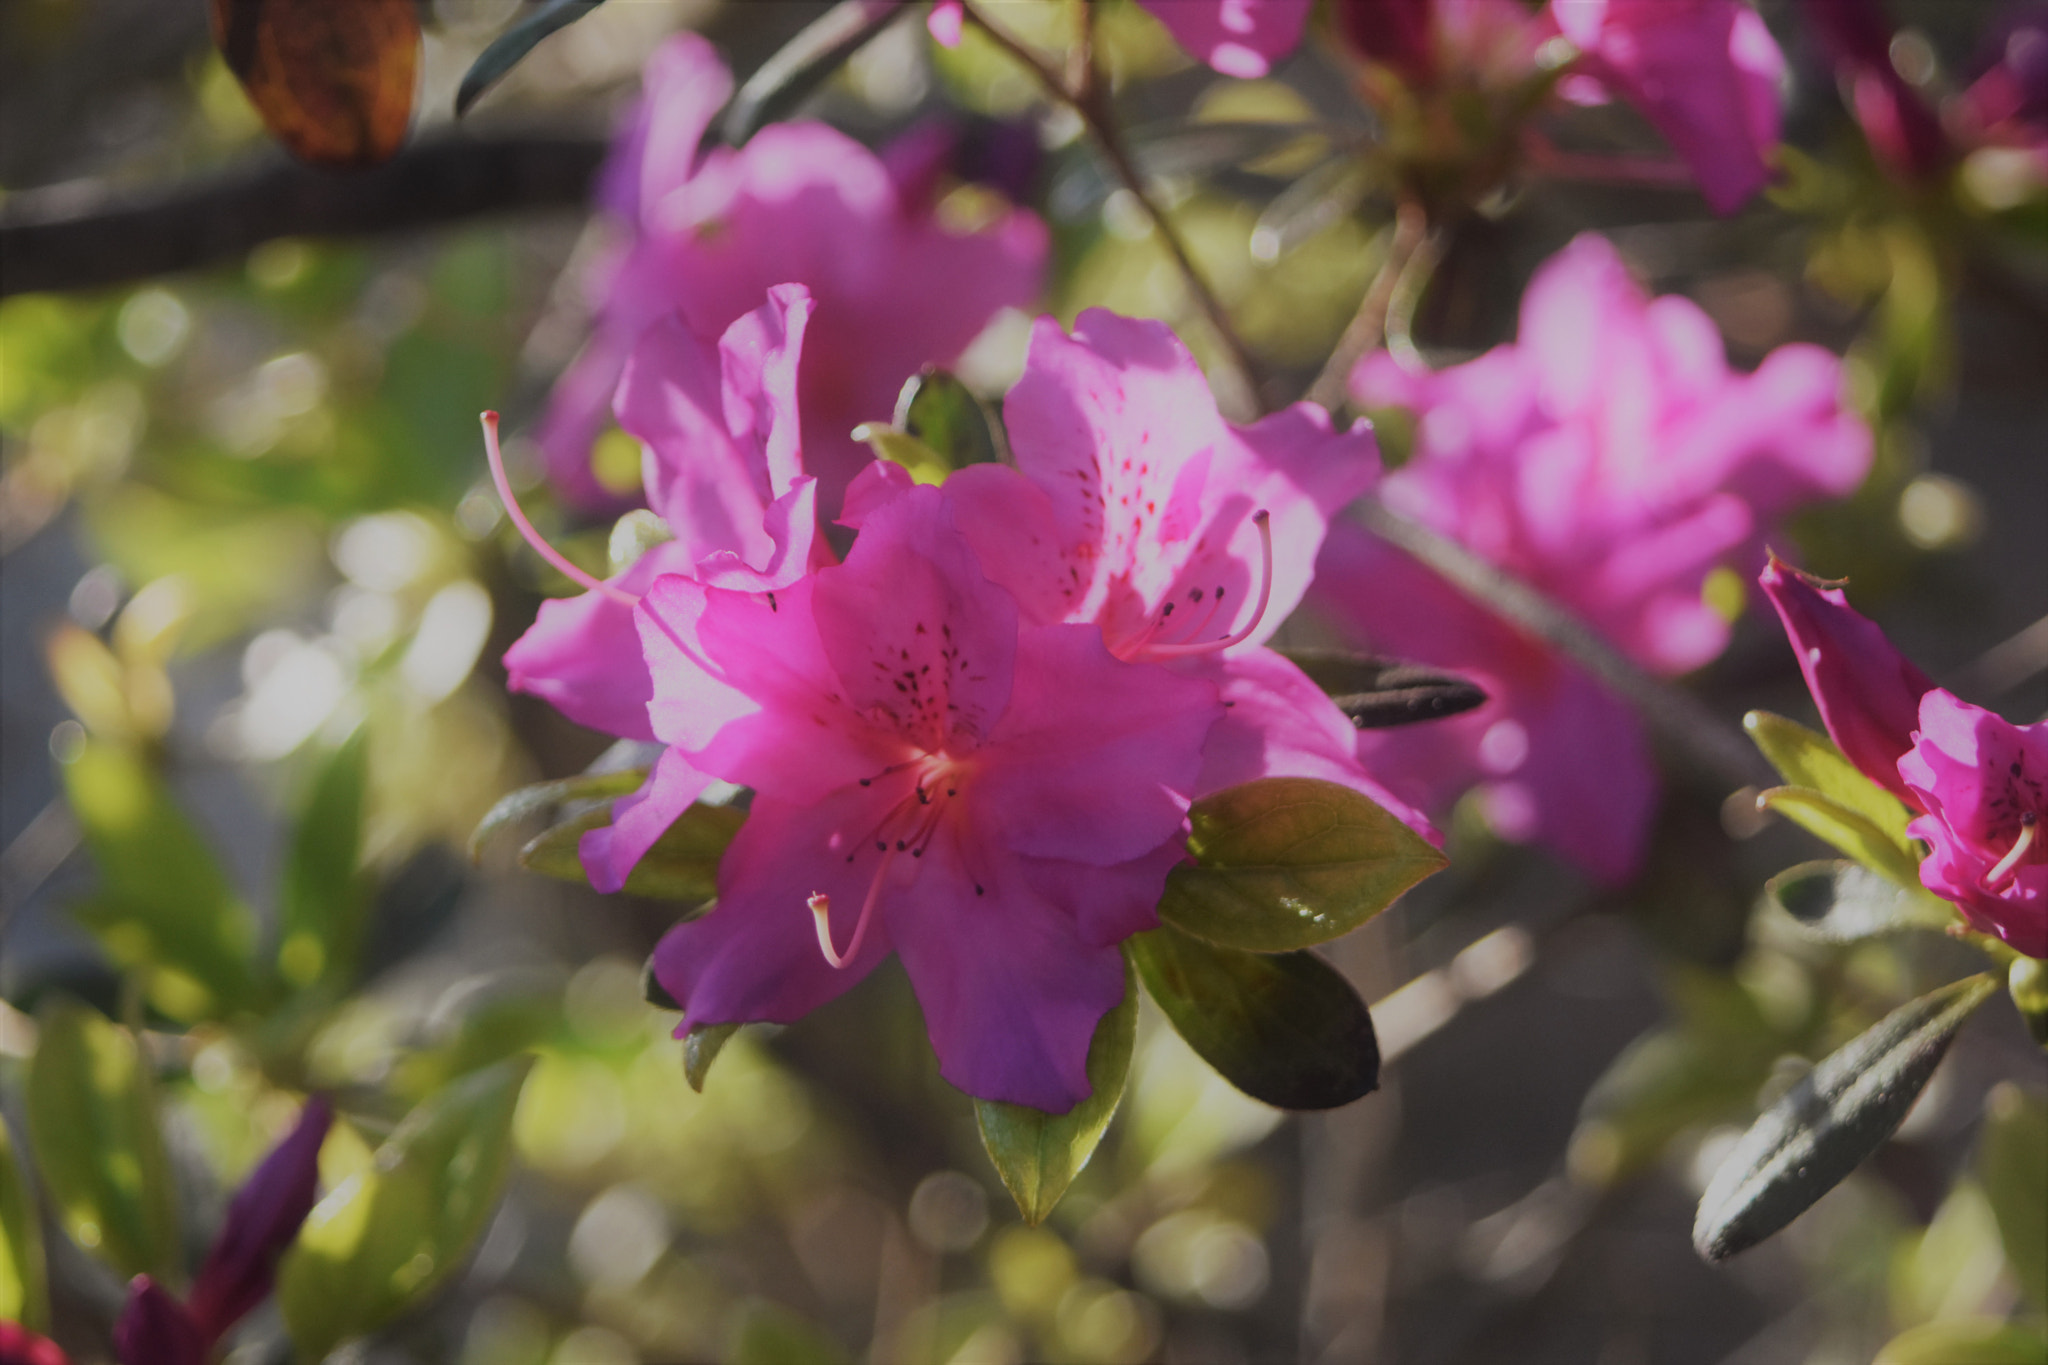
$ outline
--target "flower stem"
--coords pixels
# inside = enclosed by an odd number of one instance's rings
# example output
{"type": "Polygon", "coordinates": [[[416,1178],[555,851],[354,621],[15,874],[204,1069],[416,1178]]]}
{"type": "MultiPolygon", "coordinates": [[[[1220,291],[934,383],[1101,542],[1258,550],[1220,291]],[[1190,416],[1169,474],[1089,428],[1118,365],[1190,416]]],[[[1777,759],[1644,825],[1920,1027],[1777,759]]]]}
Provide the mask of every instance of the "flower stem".
{"type": "Polygon", "coordinates": [[[1344,401],[1350,373],[1360,360],[1381,344],[1398,285],[1409,264],[1429,235],[1426,211],[1412,200],[1400,203],[1392,225],[1386,255],[1374,275],[1357,310],[1326,363],[1303,397],[1335,412],[1344,401]]]}

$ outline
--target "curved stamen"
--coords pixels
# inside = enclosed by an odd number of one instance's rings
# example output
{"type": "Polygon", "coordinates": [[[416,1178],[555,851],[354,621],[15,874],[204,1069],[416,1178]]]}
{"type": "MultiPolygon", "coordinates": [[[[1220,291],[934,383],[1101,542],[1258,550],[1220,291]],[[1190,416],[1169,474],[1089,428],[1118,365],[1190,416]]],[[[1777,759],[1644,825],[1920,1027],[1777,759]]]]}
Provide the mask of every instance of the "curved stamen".
{"type": "Polygon", "coordinates": [[[630,608],[638,604],[639,598],[589,574],[569,560],[543,539],[525,515],[512,490],[506,472],[498,438],[498,413],[487,411],[481,415],[490,470],[497,490],[509,516],[524,538],[543,559],[588,590],[599,592],[630,608]]]}
{"type": "Polygon", "coordinates": [[[835,969],[843,969],[857,956],[878,899],[879,893],[895,854],[893,847],[885,852],[875,873],[858,917],[853,934],[844,953],[840,953],[833,947],[830,923],[830,896],[825,893],[813,893],[806,901],[814,917],[820,949],[827,963],[835,969]]]}
{"type": "Polygon", "coordinates": [[[2032,810],[2021,815],[2021,832],[2012,849],[1985,874],[1981,884],[1988,890],[1994,888],[2016,869],[2034,842],[2039,822],[2038,816],[2032,810]]]}
{"type": "Polygon", "coordinates": [[[1226,638],[1209,642],[1182,644],[1148,644],[1142,651],[1143,655],[1154,658],[1170,658],[1223,651],[1245,641],[1256,631],[1269,606],[1273,576],[1273,555],[1269,513],[1262,509],[1252,517],[1261,539],[1262,565],[1261,587],[1252,615],[1243,628],[1226,638]]]}

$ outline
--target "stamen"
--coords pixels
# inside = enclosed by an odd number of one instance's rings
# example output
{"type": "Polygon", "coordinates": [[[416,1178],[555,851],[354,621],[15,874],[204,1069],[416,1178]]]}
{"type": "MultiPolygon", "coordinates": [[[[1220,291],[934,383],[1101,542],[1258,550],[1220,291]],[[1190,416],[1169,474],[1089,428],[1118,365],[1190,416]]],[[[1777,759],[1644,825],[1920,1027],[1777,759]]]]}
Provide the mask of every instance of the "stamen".
{"type": "Polygon", "coordinates": [[[2037,814],[2029,810],[2021,815],[2021,832],[2013,847],[1983,878],[1982,884],[1986,890],[1993,889],[2015,870],[2033,844],[2039,823],[2037,814]]]}
{"type": "Polygon", "coordinates": [[[525,539],[543,559],[588,590],[599,592],[630,608],[638,604],[639,598],[592,576],[568,559],[543,539],[523,512],[511,488],[506,472],[498,438],[498,413],[487,411],[481,415],[489,465],[496,488],[510,518],[525,539]]]}
{"type": "Polygon", "coordinates": [[[857,956],[878,899],[880,890],[895,854],[893,850],[885,853],[874,875],[856,923],[855,929],[844,953],[835,952],[829,918],[831,898],[825,893],[813,893],[806,902],[814,917],[820,949],[827,963],[835,969],[845,969],[857,956]]]}
{"type": "Polygon", "coordinates": [[[1273,555],[1269,513],[1262,509],[1252,517],[1261,539],[1262,565],[1261,587],[1252,615],[1243,628],[1225,639],[1200,643],[1180,644],[1148,644],[1142,652],[1149,657],[1178,657],[1223,651],[1245,641],[1256,631],[1269,606],[1273,575],[1273,555]]]}

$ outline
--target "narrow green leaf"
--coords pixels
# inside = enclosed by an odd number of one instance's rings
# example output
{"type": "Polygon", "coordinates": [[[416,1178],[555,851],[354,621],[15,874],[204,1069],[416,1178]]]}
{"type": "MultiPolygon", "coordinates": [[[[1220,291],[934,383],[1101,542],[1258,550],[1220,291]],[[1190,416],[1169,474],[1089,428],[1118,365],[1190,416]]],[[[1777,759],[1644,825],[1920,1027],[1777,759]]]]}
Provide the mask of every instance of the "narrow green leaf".
{"type": "Polygon", "coordinates": [[[278,967],[285,980],[301,990],[323,980],[345,983],[353,973],[370,899],[369,886],[359,867],[367,774],[367,730],[360,727],[329,759],[318,775],[296,829],[282,885],[278,967]]]}
{"type": "Polygon", "coordinates": [[[1788,786],[1815,790],[1867,819],[1897,847],[1910,852],[1910,838],[1905,829],[1913,815],[1900,800],[1859,771],[1826,736],[1776,714],[1758,710],[1744,716],[1744,728],[1768,760],[1782,773],[1788,786]]]}
{"type": "Polygon", "coordinates": [[[1916,856],[1888,836],[1868,818],[1817,790],[1801,787],[1779,787],[1766,790],[1757,797],[1758,807],[1785,816],[1857,861],[1908,888],[1920,887],[1916,856]]]}
{"type": "Polygon", "coordinates": [[[903,7],[906,0],[842,0],[789,41],[747,80],[727,108],[720,130],[726,143],[741,146],[763,127],[788,115],[857,51],[881,32],[903,7]]]}
{"type": "MultiPolygon", "coordinates": [[[[706,902],[716,894],[719,860],[745,820],[745,813],[733,807],[698,805],[689,807],[649,850],[629,876],[623,889],[626,894],[678,901],[706,902]]],[[[609,823],[609,811],[594,811],[550,828],[529,842],[520,852],[520,864],[529,870],[570,882],[587,882],[577,850],[582,833],[609,823]]]]}
{"type": "Polygon", "coordinates": [[[531,1059],[518,1058],[467,1075],[418,1105],[380,1147],[371,1166],[338,1185],[315,1207],[280,1267],[276,1294],[289,1333],[301,1358],[318,1361],[342,1341],[375,1330],[426,1296],[463,1263],[495,1205],[510,1164],[512,1120],[531,1059]]]}
{"type": "Polygon", "coordinates": [[[1708,1261],[1721,1261],[1773,1235],[1841,1181],[1883,1144],[1902,1122],[1967,1017],[1997,991],[1997,980],[1981,973],[1906,1003],[1824,1060],[1750,1127],[1714,1176],[1700,1204],[1694,1230],[1695,1247],[1708,1261]]]}
{"type": "Polygon", "coordinates": [[[1956,921],[1952,909],[1923,890],[1910,890],[1854,861],[1825,860],[1801,864],[1778,874],[1766,883],[1764,898],[1805,935],[1824,942],[1845,943],[1917,929],[1940,930],[1956,921]]]}
{"type": "Polygon", "coordinates": [[[997,419],[973,392],[949,371],[928,365],[906,382],[899,394],[893,425],[922,443],[954,470],[973,464],[1000,461],[1005,445],[997,419]]]}
{"type": "Polygon", "coordinates": [[[1486,693],[1474,683],[1454,674],[1391,660],[1332,650],[1290,650],[1282,652],[1308,675],[1359,728],[1385,728],[1444,718],[1477,708],[1487,700],[1486,693]]]}
{"type": "Polygon", "coordinates": [[[470,837],[468,851],[472,861],[479,860],[485,847],[504,831],[528,819],[574,801],[607,800],[637,791],[645,782],[648,772],[644,767],[611,772],[589,773],[519,788],[500,799],[484,817],[470,837]]]}
{"type": "Polygon", "coordinates": [[[1253,228],[1249,243],[1254,260],[1274,262],[1353,212],[1372,190],[1378,169],[1372,160],[1342,153],[1324,160],[1284,188],[1261,213],[1253,228]]]}
{"type": "Polygon", "coordinates": [[[1302,948],[1338,937],[1379,913],[1404,891],[1446,864],[1445,856],[1373,800],[1337,783],[1305,778],[1275,778],[1245,783],[1198,802],[1191,811],[1190,849],[1197,862],[1174,868],[1159,906],[1161,920],[1216,945],[1272,954],[1302,948]]]}
{"type": "Polygon", "coordinates": [[[768,1301],[756,1301],[741,1312],[725,1357],[729,1365],[847,1365],[851,1358],[836,1341],[816,1325],[787,1308],[768,1301]]]}
{"type": "Polygon", "coordinates": [[[1990,1318],[1940,1320],[1911,1329],[1881,1347],[1871,1365],[2039,1365],[2048,1358],[2048,1340],[2035,1331],[1990,1318]]]}
{"type": "Polygon", "coordinates": [[[50,1324],[45,1256],[36,1206],[13,1150],[12,1141],[4,1120],[0,1120],[0,1321],[14,1321],[37,1333],[46,1333],[50,1324]]]}
{"type": "Polygon", "coordinates": [[[2035,1041],[2048,1049],[2048,961],[2016,955],[2009,968],[2008,989],[2014,1002],[2035,1041]]]}
{"type": "Polygon", "coordinates": [[[1127,940],[1127,950],[1144,985],[1183,1038],[1226,1079],[1249,1096],[1280,1108],[1309,1110],[1339,1107],[1378,1088],[1379,1051],[1367,1007],[1341,975],[1311,952],[1257,954],[1215,946],[1168,926],[1127,940]]]}
{"type": "Polygon", "coordinates": [[[2036,1312],[2048,1316],[2048,1099],[2007,1082],[1996,1087],[1987,1095],[1985,1119],[1974,1160],[1998,1224],[2006,1256],[2023,1293],[2036,1312]]]}
{"type": "Polygon", "coordinates": [[[685,1077],[693,1090],[701,1093],[711,1066],[725,1045],[741,1025],[734,1023],[699,1025],[692,1028],[685,1039],[684,1056],[685,1077]]]}
{"type": "Polygon", "coordinates": [[[935,486],[943,483],[952,468],[948,461],[917,437],[895,427],[874,423],[863,423],[852,430],[853,438],[866,444],[875,456],[901,466],[909,472],[916,483],[935,486]]]}
{"type": "Polygon", "coordinates": [[[73,760],[60,766],[66,793],[100,873],[99,889],[75,910],[119,965],[141,973],[151,1003],[168,1016],[187,1022],[228,1016],[254,1002],[255,917],[234,893],[216,857],[158,777],[134,750],[92,739],[73,760]]]}
{"type": "Polygon", "coordinates": [[[1019,1105],[976,1099],[975,1110],[986,1151],[1027,1224],[1037,1225],[1049,1215],[1091,1157],[1116,1110],[1124,1090],[1134,1046],[1138,1003],[1135,978],[1127,963],[1124,999],[1102,1017],[1091,1041],[1086,1065],[1092,1094],[1065,1113],[1056,1115],[1019,1105]]]}
{"type": "Polygon", "coordinates": [[[42,1183],[70,1239],[127,1278],[145,1272],[173,1287],[183,1280],[174,1187],[160,1129],[155,1079],[133,1034],[78,1001],[59,998],[38,1011],[38,1042],[27,1080],[28,1131],[42,1183]]]}
{"type": "Polygon", "coordinates": [[[582,18],[601,4],[604,0],[548,0],[541,7],[501,32],[474,61],[462,79],[455,100],[455,113],[459,118],[490,88],[505,76],[545,38],[582,18]]]}

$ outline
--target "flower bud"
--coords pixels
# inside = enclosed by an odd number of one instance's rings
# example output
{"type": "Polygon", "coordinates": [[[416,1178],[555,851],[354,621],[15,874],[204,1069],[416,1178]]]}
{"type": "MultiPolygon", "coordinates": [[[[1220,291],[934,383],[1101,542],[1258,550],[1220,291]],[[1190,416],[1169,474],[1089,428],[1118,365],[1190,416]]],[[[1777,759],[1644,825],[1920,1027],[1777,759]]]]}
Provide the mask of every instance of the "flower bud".
{"type": "Polygon", "coordinates": [[[206,1339],[185,1306],[147,1275],[138,1275],[131,1281],[127,1300],[113,1332],[117,1354],[123,1365],[205,1365],[207,1353],[206,1339]]]}
{"type": "Polygon", "coordinates": [[[1339,0],[1333,9],[1336,25],[1347,46],[1358,55],[1392,69],[1412,84],[1421,85],[1433,78],[1436,65],[1432,33],[1434,0],[1339,0]]]}
{"type": "Polygon", "coordinates": [[[0,1320],[0,1365],[70,1365],[69,1359],[63,1350],[52,1341],[33,1332],[16,1322],[0,1320]]]}
{"type": "Polygon", "coordinates": [[[313,1206],[318,1181],[317,1157],[333,1117],[327,1100],[315,1095],[307,1101],[294,1128],[264,1159],[234,1197],[191,1295],[191,1319],[207,1342],[216,1340],[270,1292],[278,1263],[313,1206]]]}
{"type": "Polygon", "coordinates": [[[1759,581],[1780,616],[1831,739],[1861,772],[1918,810],[1921,804],[1899,775],[1898,759],[1912,748],[1922,696],[1935,688],[1932,680],[1893,647],[1880,628],[1848,606],[1844,593],[1771,557],[1759,581]]]}

